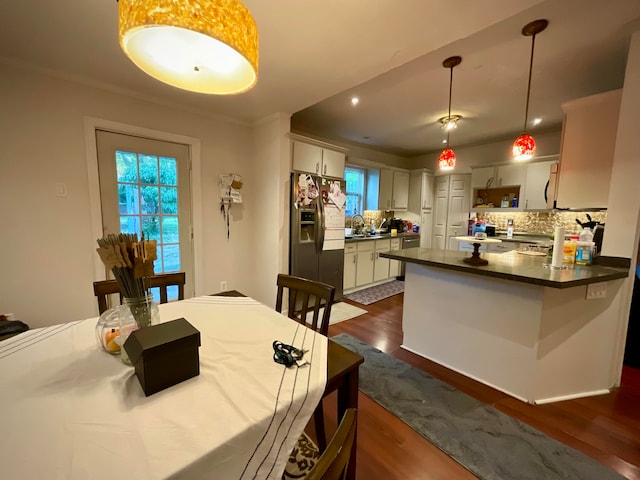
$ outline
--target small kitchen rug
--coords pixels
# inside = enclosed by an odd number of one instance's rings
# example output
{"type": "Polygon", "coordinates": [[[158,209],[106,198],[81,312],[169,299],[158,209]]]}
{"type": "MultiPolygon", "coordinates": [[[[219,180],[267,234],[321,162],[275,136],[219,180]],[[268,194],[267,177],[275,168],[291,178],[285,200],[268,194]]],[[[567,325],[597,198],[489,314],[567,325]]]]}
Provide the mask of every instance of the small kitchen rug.
{"type": "Polygon", "coordinates": [[[363,305],[368,305],[400,293],[404,292],[404,281],[394,280],[393,281],[371,287],[346,295],[345,298],[363,305]]]}
{"type": "Polygon", "coordinates": [[[462,392],[416,368],[377,349],[347,334],[341,334],[330,338],[343,346],[363,356],[365,360],[359,370],[359,389],[479,478],[485,480],[624,480],[622,476],[578,451],[563,444],[535,429],[462,392]]]}
{"type": "MultiPolygon", "coordinates": [[[[344,302],[337,302],[332,305],[329,323],[331,325],[354,318],[367,313],[367,310],[355,306],[344,302]]],[[[324,308],[321,308],[319,314],[319,318],[321,318],[324,312],[324,308]]],[[[312,312],[307,314],[309,324],[312,317],[312,312]]]]}

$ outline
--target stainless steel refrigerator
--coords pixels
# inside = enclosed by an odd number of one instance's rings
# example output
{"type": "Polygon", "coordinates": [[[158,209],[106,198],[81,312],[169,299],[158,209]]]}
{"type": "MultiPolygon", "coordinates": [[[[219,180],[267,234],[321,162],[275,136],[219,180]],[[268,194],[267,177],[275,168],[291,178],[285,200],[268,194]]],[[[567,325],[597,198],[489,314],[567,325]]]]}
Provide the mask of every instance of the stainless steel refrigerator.
{"type": "Polygon", "coordinates": [[[345,207],[346,197],[343,191],[344,179],[325,178],[305,173],[293,173],[291,177],[290,274],[326,283],[336,288],[336,299],[341,298],[343,294],[344,247],[345,207]]]}

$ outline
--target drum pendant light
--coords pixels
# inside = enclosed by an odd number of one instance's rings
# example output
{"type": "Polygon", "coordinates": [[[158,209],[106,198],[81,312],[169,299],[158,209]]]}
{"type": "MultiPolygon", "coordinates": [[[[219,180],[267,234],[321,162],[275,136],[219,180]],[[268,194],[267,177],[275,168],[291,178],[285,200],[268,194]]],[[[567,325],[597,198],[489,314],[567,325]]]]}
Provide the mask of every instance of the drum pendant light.
{"type": "Polygon", "coordinates": [[[121,48],[134,64],[149,75],[172,86],[194,92],[210,94],[237,94],[248,90],[256,84],[258,71],[258,39],[256,23],[248,10],[240,0],[119,0],[119,39],[121,48]]]}
{"type": "Polygon", "coordinates": [[[535,152],[536,144],[534,138],[527,133],[527,126],[529,107],[533,62],[535,42],[535,36],[546,29],[548,22],[546,19],[540,19],[532,22],[524,26],[522,30],[522,35],[532,37],[530,61],[526,101],[524,122],[522,134],[515,139],[513,146],[513,158],[517,161],[523,161],[531,159],[535,152]]]}
{"type": "MultiPolygon", "coordinates": [[[[446,148],[441,153],[439,157],[439,167],[441,171],[452,170],[455,166],[456,160],[456,156],[454,152],[450,147],[449,142],[450,132],[451,128],[447,128],[447,133],[446,148]]],[[[451,106],[452,92],[453,68],[461,63],[461,56],[453,56],[444,60],[443,67],[450,69],[449,101],[448,114],[447,119],[451,119],[451,106]]]]}

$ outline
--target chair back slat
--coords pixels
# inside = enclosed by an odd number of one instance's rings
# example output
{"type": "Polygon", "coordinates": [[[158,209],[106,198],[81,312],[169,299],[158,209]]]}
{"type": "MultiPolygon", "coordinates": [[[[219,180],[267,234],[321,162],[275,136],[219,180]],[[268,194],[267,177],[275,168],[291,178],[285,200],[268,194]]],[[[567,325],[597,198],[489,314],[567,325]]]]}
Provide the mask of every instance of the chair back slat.
{"type": "MultiPolygon", "coordinates": [[[[165,273],[156,275],[149,277],[148,288],[159,288],[160,294],[160,303],[168,303],[168,298],[167,289],[171,286],[178,286],[178,300],[184,300],[184,288],[186,277],[185,272],[178,272],[174,273],[165,273]]],[[[119,294],[120,303],[122,303],[122,296],[118,282],[115,280],[105,280],[93,282],[94,292],[98,302],[99,312],[101,314],[108,309],[107,296],[114,294],[119,294]]]]}
{"type": "Polygon", "coordinates": [[[347,468],[351,455],[357,428],[357,409],[350,408],[346,410],[335,434],[329,443],[326,449],[321,455],[317,462],[305,478],[307,480],[335,480],[346,479],[347,468]]]}
{"type": "Polygon", "coordinates": [[[335,287],[324,283],[290,275],[279,274],[277,280],[278,290],[276,300],[276,311],[282,313],[282,307],[285,290],[288,294],[288,307],[287,316],[301,323],[326,336],[328,331],[331,309],[335,295],[335,287]],[[320,309],[324,309],[321,317],[320,309]]]}

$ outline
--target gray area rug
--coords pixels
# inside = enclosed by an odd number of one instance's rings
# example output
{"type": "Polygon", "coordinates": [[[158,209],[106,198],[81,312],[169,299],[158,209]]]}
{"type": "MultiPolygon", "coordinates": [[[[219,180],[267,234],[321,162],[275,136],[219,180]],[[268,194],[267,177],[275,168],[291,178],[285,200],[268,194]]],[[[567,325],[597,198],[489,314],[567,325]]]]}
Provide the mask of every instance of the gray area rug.
{"type": "Polygon", "coordinates": [[[360,390],[373,399],[482,480],[554,480],[558,479],[593,480],[620,480],[624,477],[575,450],[549,437],[535,429],[469,396],[417,369],[347,334],[339,334],[331,339],[363,356],[365,361],[360,368],[360,390]]]}
{"type": "Polygon", "coordinates": [[[348,299],[364,305],[367,305],[400,293],[404,292],[404,281],[395,280],[371,287],[346,295],[344,297],[348,299]]]}

